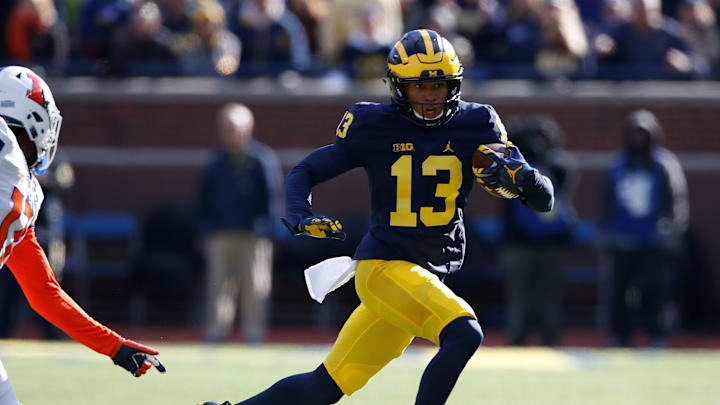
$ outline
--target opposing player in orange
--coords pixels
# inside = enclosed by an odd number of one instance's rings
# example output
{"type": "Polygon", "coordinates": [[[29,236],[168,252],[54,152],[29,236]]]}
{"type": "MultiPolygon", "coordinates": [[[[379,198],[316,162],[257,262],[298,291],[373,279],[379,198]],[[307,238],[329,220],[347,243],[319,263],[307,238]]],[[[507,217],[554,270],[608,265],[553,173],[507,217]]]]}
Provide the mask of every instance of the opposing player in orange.
{"type": "MultiPolygon", "coordinates": [[[[158,351],[124,338],[92,318],[62,290],[55,278],[44,252],[36,239],[34,227],[44,196],[36,176],[42,174],[51,164],[55,155],[62,118],[47,84],[30,69],[18,66],[0,67],[0,265],[6,265],[13,273],[33,309],[72,338],[92,349],[111,358],[113,362],[139,377],[154,365],[162,373],[165,369],[156,357],[158,351]]],[[[0,405],[19,405],[3,366],[0,361],[0,405]]]]}

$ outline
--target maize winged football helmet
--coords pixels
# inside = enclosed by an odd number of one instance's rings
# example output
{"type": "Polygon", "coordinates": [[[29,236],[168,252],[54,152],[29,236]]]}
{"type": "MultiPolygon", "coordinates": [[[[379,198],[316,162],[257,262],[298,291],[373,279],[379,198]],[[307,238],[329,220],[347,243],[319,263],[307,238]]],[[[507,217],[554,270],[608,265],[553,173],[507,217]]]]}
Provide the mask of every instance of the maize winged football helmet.
{"type": "Polygon", "coordinates": [[[441,125],[449,121],[457,111],[460,97],[460,87],[463,75],[463,67],[453,47],[448,40],[432,30],[420,29],[406,33],[394,46],[387,57],[388,69],[386,75],[386,82],[389,86],[393,106],[404,116],[416,124],[425,127],[441,125]],[[408,83],[439,81],[446,80],[448,87],[448,97],[443,103],[443,111],[437,118],[431,119],[416,115],[408,98],[404,85],[408,83]]]}
{"type": "Polygon", "coordinates": [[[12,127],[23,127],[31,141],[36,145],[37,157],[35,161],[27,163],[36,173],[41,174],[50,166],[55,155],[62,119],[51,92],[45,81],[28,68],[17,66],[0,67],[0,116],[12,127]]]}

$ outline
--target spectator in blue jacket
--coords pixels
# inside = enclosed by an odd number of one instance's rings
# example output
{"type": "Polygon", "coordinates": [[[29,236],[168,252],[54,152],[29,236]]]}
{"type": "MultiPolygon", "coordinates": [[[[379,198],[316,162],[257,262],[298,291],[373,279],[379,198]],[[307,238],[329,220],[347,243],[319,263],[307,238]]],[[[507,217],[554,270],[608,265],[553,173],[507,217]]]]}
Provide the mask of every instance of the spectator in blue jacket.
{"type": "Polygon", "coordinates": [[[600,207],[599,224],[602,246],[605,250],[608,265],[607,290],[609,297],[609,315],[611,346],[631,346],[635,324],[640,323],[644,325],[653,345],[662,347],[674,313],[671,300],[675,257],[679,252],[683,235],[687,227],[689,215],[686,180],[679,162],[674,154],[661,146],[662,128],[654,115],[646,110],[639,110],[632,113],[627,120],[623,132],[623,147],[612,163],[607,174],[603,196],[600,207]]]}
{"type": "Polygon", "coordinates": [[[204,169],[198,191],[199,226],[203,235],[206,259],[207,311],[205,337],[208,342],[224,341],[231,333],[238,305],[241,313],[241,328],[245,341],[256,342],[264,340],[267,327],[268,302],[271,286],[273,247],[272,242],[272,224],[278,221],[283,209],[280,197],[282,180],[282,175],[277,158],[270,148],[252,139],[254,120],[252,112],[242,104],[232,103],[221,109],[218,120],[221,146],[204,169]]]}
{"type": "Polygon", "coordinates": [[[133,2],[129,0],[89,0],[82,5],[79,18],[80,46],[82,56],[98,63],[93,69],[94,73],[102,74],[106,73],[103,64],[111,56],[113,43],[120,33],[126,29],[133,7],[133,2]]]}

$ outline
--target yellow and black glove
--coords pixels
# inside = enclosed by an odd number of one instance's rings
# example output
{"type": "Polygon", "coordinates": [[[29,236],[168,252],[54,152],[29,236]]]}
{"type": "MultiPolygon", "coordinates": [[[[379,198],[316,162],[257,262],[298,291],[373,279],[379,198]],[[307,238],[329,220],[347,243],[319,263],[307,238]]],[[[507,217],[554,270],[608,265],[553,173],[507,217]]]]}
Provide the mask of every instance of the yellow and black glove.
{"type": "Polygon", "coordinates": [[[283,218],[281,219],[283,223],[293,235],[304,235],[316,238],[326,238],[340,240],[346,240],[346,234],[343,230],[341,223],[337,220],[333,218],[325,216],[313,216],[309,217],[303,218],[297,226],[293,226],[287,219],[283,218]]]}

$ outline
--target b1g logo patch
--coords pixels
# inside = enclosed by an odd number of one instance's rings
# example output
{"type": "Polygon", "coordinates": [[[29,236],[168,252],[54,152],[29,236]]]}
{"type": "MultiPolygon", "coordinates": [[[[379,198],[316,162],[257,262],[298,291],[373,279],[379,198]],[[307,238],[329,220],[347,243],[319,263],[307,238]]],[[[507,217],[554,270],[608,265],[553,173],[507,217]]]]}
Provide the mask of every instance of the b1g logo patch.
{"type": "Polygon", "coordinates": [[[414,145],[411,141],[407,143],[394,143],[393,146],[393,152],[401,152],[414,151],[414,145]]]}

